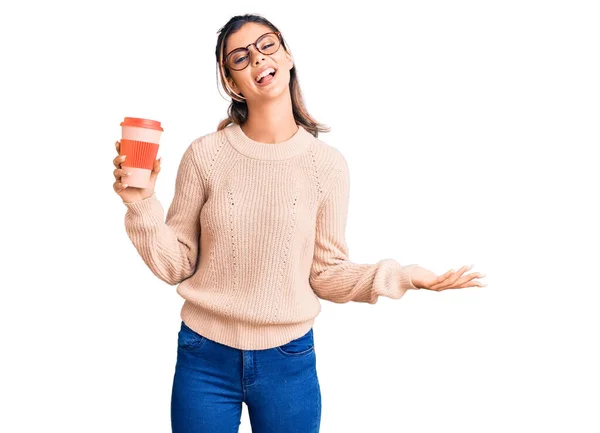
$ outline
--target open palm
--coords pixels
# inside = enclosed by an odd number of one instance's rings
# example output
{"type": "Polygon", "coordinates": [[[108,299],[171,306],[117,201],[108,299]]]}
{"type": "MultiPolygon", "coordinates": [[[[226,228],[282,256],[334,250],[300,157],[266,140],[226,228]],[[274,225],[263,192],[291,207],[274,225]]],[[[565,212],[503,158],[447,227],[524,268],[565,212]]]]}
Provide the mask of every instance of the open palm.
{"type": "Polygon", "coordinates": [[[473,273],[464,275],[465,272],[471,269],[474,265],[461,267],[458,271],[451,270],[439,276],[432,272],[422,267],[415,267],[412,271],[412,281],[414,286],[419,288],[437,291],[470,287],[485,287],[486,285],[476,280],[486,275],[479,273],[473,273]]]}

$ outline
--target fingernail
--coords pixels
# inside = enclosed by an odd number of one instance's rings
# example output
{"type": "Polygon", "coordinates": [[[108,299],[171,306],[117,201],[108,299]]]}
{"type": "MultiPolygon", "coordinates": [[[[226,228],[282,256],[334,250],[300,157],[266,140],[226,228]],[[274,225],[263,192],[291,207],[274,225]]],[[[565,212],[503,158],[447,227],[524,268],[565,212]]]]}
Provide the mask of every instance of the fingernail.
{"type": "Polygon", "coordinates": [[[130,176],[131,174],[131,172],[127,172],[123,174],[126,176],[130,176]]]}
{"type": "Polygon", "coordinates": [[[128,187],[128,184],[123,184],[123,187],[126,188],[128,187]]]}

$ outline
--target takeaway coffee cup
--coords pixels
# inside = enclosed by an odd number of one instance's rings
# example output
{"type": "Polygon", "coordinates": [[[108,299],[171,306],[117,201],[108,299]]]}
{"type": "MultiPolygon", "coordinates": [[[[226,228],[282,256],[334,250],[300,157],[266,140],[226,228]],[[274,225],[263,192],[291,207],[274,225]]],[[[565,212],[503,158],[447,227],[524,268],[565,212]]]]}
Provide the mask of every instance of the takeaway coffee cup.
{"type": "Polygon", "coordinates": [[[122,129],[120,149],[120,155],[126,155],[126,159],[120,166],[132,174],[124,178],[123,183],[127,183],[131,187],[145,188],[148,184],[150,177],[158,152],[160,139],[163,129],[158,121],[141,118],[129,117],[125,117],[123,122],[119,123],[122,129]]]}

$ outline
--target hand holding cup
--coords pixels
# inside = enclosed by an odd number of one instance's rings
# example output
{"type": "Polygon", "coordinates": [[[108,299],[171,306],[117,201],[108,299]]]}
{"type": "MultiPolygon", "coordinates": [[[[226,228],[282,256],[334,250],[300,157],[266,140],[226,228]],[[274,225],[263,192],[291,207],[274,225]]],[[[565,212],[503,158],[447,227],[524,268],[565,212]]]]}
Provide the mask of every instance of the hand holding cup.
{"type": "Polygon", "coordinates": [[[121,129],[121,141],[116,141],[115,145],[118,155],[113,161],[115,168],[114,175],[116,180],[113,186],[114,190],[120,195],[125,202],[141,201],[153,195],[157,175],[160,170],[160,159],[156,159],[159,148],[159,144],[163,129],[159,121],[144,118],[130,117],[125,117],[124,121],[120,123],[121,129]]]}
{"type": "Polygon", "coordinates": [[[150,197],[154,192],[157,177],[161,167],[161,158],[155,160],[153,168],[151,172],[147,186],[143,188],[128,186],[127,181],[128,174],[127,167],[122,168],[122,164],[126,159],[126,155],[120,155],[120,141],[116,141],[115,145],[118,155],[113,159],[113,163],[116,168],[113,173],[115,177],[115,181],[113,187],[116,193],[126,202],[133,202],[143,200],[150,197]]]}

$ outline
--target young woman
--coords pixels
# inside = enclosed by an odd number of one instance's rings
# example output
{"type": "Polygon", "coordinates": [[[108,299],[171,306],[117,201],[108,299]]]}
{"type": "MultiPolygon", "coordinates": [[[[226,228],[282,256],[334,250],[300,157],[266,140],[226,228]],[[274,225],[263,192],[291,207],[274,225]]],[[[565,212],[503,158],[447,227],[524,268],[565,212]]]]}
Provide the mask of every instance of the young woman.
{"type": "Polygon", "coordinates": [[[483,285],[477,281],[478,274],[465,275],[466,267],[439,276],[417,265],[403,266],[391,257],[374,264],[357,264],[349,261],[345,235],[349,195],[349,170],[342,153],[318,139],[318,132],[328,131],[311,117],[303,104],[294,62],[280,31],[265,18],[255,15],[234,16],[220,31],[215,52],[222,86],[232,99],[227,119],[220,123],[216,131],[195,139],[185,151],[177,173],[175,195],[164,222],[163,208],[153,192],[161,161],[156,161],[148,189],[127,188],[122,156],[115,158],[115,190],[128,208],[125,218],[126,231],[142,258],[157,277],[176,287],[184,300],[172,394],[171,417],[173,432],[238,432],[243,401],[247,406],[253,433],[319,432],[321,413],[321,400],[312,327],[321,309],[319,298],[342,304],[351,301],[375,304],[380,295],[399,300],[408,289],[442,290],[483,285]]]}

